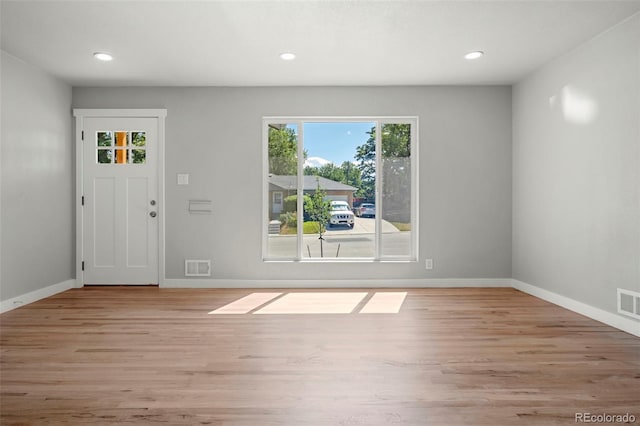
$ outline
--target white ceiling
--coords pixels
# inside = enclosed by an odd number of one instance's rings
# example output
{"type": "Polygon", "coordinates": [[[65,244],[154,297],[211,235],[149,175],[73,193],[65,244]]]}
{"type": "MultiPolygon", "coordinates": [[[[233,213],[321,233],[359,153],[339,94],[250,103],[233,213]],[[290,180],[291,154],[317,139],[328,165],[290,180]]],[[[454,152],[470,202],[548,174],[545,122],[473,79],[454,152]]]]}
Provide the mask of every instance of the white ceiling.
{"type": "Polygon", "coordinates": [[[154,85],[175,86],[410,85],[453,84],[511,84],[556,57],[563,54],[640,10],[640,0],[588,1],[571,0],[431,1],[122,1],[19,1],[1,0],[1,35],[2,49],[77,86],[154,85]],[[102,63],[91,57],[95,51],[109,51],[115,56],[114,62],[102,63]],[[463,60],[463,54],[473,50],[484,50],[487,55],[476,61],[463,60]],[[279,59],[279,54],[286,51],[296,52],[297,59],[288,63],[279,59]]]}

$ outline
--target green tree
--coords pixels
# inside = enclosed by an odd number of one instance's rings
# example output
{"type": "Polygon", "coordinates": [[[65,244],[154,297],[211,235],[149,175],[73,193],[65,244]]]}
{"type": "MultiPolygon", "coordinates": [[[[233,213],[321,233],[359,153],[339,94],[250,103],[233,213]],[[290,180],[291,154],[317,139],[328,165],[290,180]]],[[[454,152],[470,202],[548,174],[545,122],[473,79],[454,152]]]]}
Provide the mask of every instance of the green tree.
{"type": "Polygon", "coordinates": [[[318,167],[313,167],[309,166],[305,167],[304,172],[305,175],[319,176],[338,182],[342,182],[344,179],[344,171],[333,163],[328,163],[318,167]]]}
{"type": "MultiPolygon", "coordinates": [[[[292,195],[285,198],[284,197],[283,210],[285,212],[296,212],[297,210],[297,195],[292,195]]],[[[303,206],[304,208],[304,203],[309,199],[308,195],[304,194],[303,197],[303,206]]]]}
{"type": "Polygon", "coordinates": [[[145,163],[146,157],[146,150],[145,152],[146,144],[146,136],[145,132],[132,132],[131,136],[132,140],[131,141],[132,145],[139,149],[132,149],[132,163],[137,164],[141,164],[145,163]]]}
{"type": "Polygon", "coordinates": [[[401,158],[410,157],[410,134],[411,126],[408,124],[384,124],[382,127],[382,154],[383,158],[401,158]]]}
{"type": "Polygon", "coordinates": [[[361,184],[360,171],[351,161],[344,161],[339,167],[332,163],[329,163],[319,167],[306,166],[303,173],[306,175],[323,177],[334,181],[339,182],[359,188],[361,184]]]}
{"type": "Polygon", "coordinates": [[[383,217],[387,220],[404,223],[410,223],[411,201],[411,187],[410,124],[385,124],[382,128],[382,168],[381,172],[383,184],[380,191],[384,201],[383,208],[383,217]]]}
{"type": "Polygon", "coordinates": [[[308,198],[304,198],[304,209],[310,220],[317,223],[318,234],[319,236],[321,257],[323,257],[323,243],[324,239],[323,236],[326,231],[327,224],[329,223],[331,216],[331,202],[326,199],[326,192],[321,189],[319,182],[318,182],[317,187],[313,194],[308,198]]]}
{"type": "Polygon", "coordinates": [[[297,175],[297,136],[294,129],[285,127],[281,128],[269,127],[268,141],[269,173],[276,175],[297,175]]]}
{"type": "MultiPolygon", "coordinates": [[[[382,127],[382,138],[381,142],[382,154],[381,158],[385,168],[385,173],[398,174],[405,161],[395,161],[398,159],[402,159],[410,157],[411,140],[410,133],[411,126],[408,124],[384,124],[382,127]]],[[[361,173],[361,179],[362,183],[356,196],[368,199],[375,199],[376,163],[375,141],[376,139],[376,128],[372,127],[368,134],[370,138],[362,145],[357,147],[355,156],[354,157],[357,162],[357,166],[361,173]]]]}
{"type": "Polygon", "coordinates": [[[356,194],[357,197],[373,200],[375,199],[375,169],[376,165],[375,148],[375,127],[372,127],[370,131],[366,133],[370,136],[368,139],[363,145],[357,146],[354,158],[357,162],[357,166],[361,173],[361,184],[356,194]]]}
{"type": "Polygon", "coordinates": [[[359,189],[360,190],[362,184],[361,177],[361,172],[357,166],[350,161],[344,161],[341,166],[344,174],[344,180],[341,182],[359,189]]]}

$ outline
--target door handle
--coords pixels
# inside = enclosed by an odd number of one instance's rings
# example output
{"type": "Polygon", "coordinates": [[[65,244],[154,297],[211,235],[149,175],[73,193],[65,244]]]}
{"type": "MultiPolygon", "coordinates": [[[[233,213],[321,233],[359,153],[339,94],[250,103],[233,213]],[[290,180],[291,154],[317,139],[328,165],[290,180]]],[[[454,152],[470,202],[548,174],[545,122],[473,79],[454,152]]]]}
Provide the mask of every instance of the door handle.
{"type": "Polygon", "coordinates": [[[158,214],[154,211],[152,211],[148,214],[153,218],[155,218],[157,215],[158,214]]]}

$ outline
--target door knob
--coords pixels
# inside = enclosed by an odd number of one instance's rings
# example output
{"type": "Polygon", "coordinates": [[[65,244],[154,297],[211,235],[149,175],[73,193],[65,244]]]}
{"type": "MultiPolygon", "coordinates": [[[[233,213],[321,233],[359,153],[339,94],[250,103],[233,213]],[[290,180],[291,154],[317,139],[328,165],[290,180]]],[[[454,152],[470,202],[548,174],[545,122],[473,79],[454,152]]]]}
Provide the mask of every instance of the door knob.
{"type": "Polygon", "coordinates": [[[157,215],[158,214],[154,211],[152,211],[148,214],[153,218],[155,218],[157,215]]]}

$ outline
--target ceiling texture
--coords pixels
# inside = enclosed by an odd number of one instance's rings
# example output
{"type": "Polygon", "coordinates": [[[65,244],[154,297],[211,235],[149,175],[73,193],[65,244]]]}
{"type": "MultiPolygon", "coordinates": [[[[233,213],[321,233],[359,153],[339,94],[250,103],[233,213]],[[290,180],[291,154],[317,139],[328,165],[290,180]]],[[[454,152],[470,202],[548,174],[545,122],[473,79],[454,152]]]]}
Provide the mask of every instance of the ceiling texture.
{"type": "Polygon", "coordinates": [[[74,86],[208,86],[473,85],[513,84],[531,72],[640,11],[640,0],[558,0],[388,1],[190,1],[58,1],[0,0],[2,50],[58,77],[74,86]],[[108,51],[116,58],[110,62],[99,62],[91,55],[98,51],[108,51]],[[475,62],[463,59],[464,53],[481,49],[486,54],[475,62]],[[295,52],[297,59],[283,62],[278,56],[284,52],[295,52]]]}

